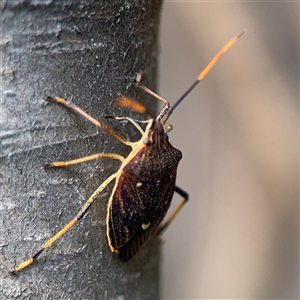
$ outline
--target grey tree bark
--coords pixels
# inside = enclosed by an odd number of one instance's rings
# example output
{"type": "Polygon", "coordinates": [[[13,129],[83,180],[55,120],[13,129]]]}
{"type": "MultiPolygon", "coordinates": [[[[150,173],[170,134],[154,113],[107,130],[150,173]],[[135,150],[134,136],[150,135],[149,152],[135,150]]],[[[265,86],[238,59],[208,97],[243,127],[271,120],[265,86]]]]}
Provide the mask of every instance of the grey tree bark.
{"type": "MultiPolygon", "coordinates": [[[[113,99],[122,94],[138,99],[154,112],[156,101],[136,89],[132,82],[143,64],[146,72],[144,84],[155,90],[158,47],[158,31],[161,0],[150,1],[138,0],[119,1],[73,0],[53,1],[31,0],[1,1],[1,95],[0,128],[1,147],[0,151],[1,219],[0,255],[1,261],[1,299],[157,299],[159,276],[159,248],[156,240],[151,240],[129,263],[122,263],[109,249],[106,236],[106,217],[107,203],[112,185],[107,188],[90,210],[86,217],[41,256],[36,263],[18,274],[16,278],[9,278],[8,270],[26,259],[76,215],[81,206],[101,182],[118,169],[119,163],[114,161],[93,161],[66,168],[45,170],[41,167],[46,162],[67,160],[101,152],[128,154],[129,149],[76,114],[55,103],[45,105],[43,95],[58,96],[69,99],[96,118],[102,120],[105,115],[129,115],[139,118],[128,110],[113,107],[113,99]]],[[[138,140],[139,134],[130,124],[113,122],[111,126],[131,140],[138,140]]]]}

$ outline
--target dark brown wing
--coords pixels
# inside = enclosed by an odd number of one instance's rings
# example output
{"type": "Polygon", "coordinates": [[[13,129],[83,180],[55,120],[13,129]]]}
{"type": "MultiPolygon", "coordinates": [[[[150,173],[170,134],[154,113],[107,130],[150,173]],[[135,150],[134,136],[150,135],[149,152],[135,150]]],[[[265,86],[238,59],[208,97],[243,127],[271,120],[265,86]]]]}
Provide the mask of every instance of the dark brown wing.
{"type": "Polygon", "coordinates": [[[107,222],[108,228],[107,232],[110,245],[112,250],[121,253],[126,253],[122,257],[126,260],[131,258],[145,241],[151,237],[164,217],[170,205],[174,190],[177,166],[182,156],[180,151],[168,143],[164,147],[154,152],[153,148],[150,153],[146,147],[142,148],[123,168],[117,180],[110,203],[107,222]]]}
{"type": "Polygon", "coordinates": [[[171,202],[174,192],[175,178],[171,180],[170,179],[169,184],[166,188],[163,193],[163,198],[158,202],[156,207],[153,212],[151,221],[148,228],[145,230],[140,226],[135,233],[123,246],[118,249],[118,255],[121,261],[125,262],[131,259],[139,250],[155,233],[160,224],[164,218],[167,212],[171,202]]]}
{"type": "Polygon", "coordinates": [[[112,245],[117,249],[122,247],[135,235],[141,231],[145,231],[142,226],[147,226],[147,223],[154,230],[162,220],[168,209],[173,195],[175,182],[175,174],[167,176],[158,183],[154,184],[150,182],[139,182],[132,179],[128,174],[124,173],[119,178],[111,203],[110,210],[110,220],[113,233],[111,233],[111,238],[113,234],[113,242],[111,241],[112,245]],[[155,228],[152,226],[159,221],[155,228]]]}

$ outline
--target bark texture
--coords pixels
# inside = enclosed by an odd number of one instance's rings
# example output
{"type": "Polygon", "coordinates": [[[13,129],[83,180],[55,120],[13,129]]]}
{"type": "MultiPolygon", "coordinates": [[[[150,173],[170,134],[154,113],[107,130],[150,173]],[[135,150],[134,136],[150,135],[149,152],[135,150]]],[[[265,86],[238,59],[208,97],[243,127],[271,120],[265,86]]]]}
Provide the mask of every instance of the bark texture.
{"type": "MultiPolygon", "coordinates": [[[[16,1],[1,2],[1,92],[0,129],[1,147],[0,151],[1,219],[0,256],[1,260],[0,299],[158,299],[159,249],[156,241],[152,240],[129,263],[122,263],[109,249],[106,236],[106,219],[107,203],[112,185],[103,192],[84,219],[42,255],[37,262],[14,278],[8,277],[8,270],[29,257],[49,238],[74,217],[82,205],[100,183],[117,170],[119,163],[115,161],[93,161],[65,168],[44,170],[42,166],[46,162],[68,160],[101,152],[128,153],[129,149],[76,114],[55,103],[45,105],[43,95],[59,96],[71,100],[100,121],[106,115],[128,115],[138,117],[127,110],[114,107],[113,99],[122,94],[138,99],[154,112],[156,101],[136,89],[132,82],[137,72],[144,66],[146,73],[144,83],[155,90],[158,47],[158,30],[161,1],[98,1],[94,0],[80,1],[73,0],[53,1],[32,0],[28,1],[16,1]]],[[[137,140],[140,134],[128,123],[111,121],[112,126],[130,140],[137,140]]]]}

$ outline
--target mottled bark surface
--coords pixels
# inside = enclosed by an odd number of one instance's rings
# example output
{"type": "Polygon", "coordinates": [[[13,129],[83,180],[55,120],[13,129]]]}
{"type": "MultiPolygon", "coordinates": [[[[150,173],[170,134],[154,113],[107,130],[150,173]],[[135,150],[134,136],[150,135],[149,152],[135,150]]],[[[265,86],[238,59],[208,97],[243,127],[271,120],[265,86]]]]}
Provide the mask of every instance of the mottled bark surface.
{"type": "MultiPolygon", "coordinates": [[[[155,90],[158,47],[157,41],[161,1],[36,1],[9,1],[1,4],[1,94],[0,127],[1,149],[0,157],[1,211],[1,236],[0,240],[1,252],[1,299],[116,299],[158,299],[158,262],[159,252],[157,242],[153,239],[129,263],[122,263],[109,249],[106,236],[106,218],[107,204],[112,184],[103,192],[84,219],[39,258],[38,262],[21,272],[14,278],[8,277],[8,270],[30,256],[50,237],[74,217],[81,206],[100,183],[117,170],[120,162],[107,160],[89,162],[62,169],[42,169],[45,162],[67,160],[101,152],[114,152],[126,155],[130,149],[68,109],[53,103],[45,105],[43,95],[54,95],[69,99],[100,121],[106,115],[133,115],[129,110],[116,108],[112,102],[119,94],[133,97],[146,104],[154,112],[156,101],[138,91],[132,83],[137,72],[145,65],[145,84],[155,90]]],[[[111,121],[112,126],[130,140],[138,140],[139,134],[131,125],[124,122],[111,121]]]]}

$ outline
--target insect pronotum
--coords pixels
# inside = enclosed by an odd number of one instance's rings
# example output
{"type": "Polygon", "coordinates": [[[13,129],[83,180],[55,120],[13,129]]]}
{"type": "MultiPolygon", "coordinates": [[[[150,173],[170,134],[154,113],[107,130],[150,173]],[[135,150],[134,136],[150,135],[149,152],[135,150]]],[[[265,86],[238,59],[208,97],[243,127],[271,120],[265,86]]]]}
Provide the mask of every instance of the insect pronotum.
{"type": "MultiPolygon", "coordinates": [[[[44,244],[36,253],[13,269],[8,272],[13,275],[32,264],[40,255],[43,251],[49,247],[72,227],[85,215],[100,193],[114,180],[115,182],[107,207],[107,237],[111,251],[116,253],[121,261],[127,261],[131,259],[145,242],[155,234],[160,235],[170,224],[188,200],[188,194],[180,188],[175,185],[176,173],[178,164],[182,157],[182,153],[169,142],[167,133],[173,128],[166,122],[174,110],[189,93],[207,74],[221,57],[246,31],[245,30],[233,38],[224,46],[199,75],[197,79],[175,104],[171,107],[168,101],[151,91],[140,82],[141,78],[139,73],[136,79],[136,86],[164,103],[163,107],[156,117],[143,122],[147,124],[144,131],[139,124],[139,121],[126,117],[121,118],[115,117],[116,120],[125,119],[131,122],[140,132],[142,136],[138,142],[130,142],[121,135],[95,119],[71,102],[58,97],[46,97],[45,101],[58,103],[72,109],[111,135],[122,143],[132,148],[131,152],[126,158],[118,154],[112,153],[100,153],[69,161],[51,163],[45,166],[49,167],[64,167],[90,160],[106,158],[119,160],[121,165],[117,172],[108,177],[94,192],[71,221],[44,244]],[[161,224],[169,208],[174,192],[182,196],[183,200],[167,220],[161,224]]],[[[129,107],[144,114],[145,109],[142,105],[129,98],[121,97],[116,102],[121,106],[129,107]]]]}

